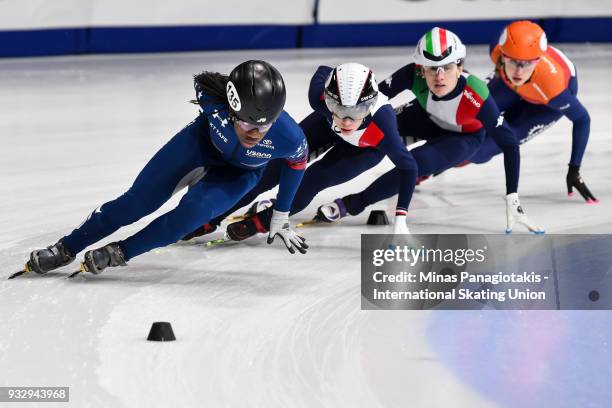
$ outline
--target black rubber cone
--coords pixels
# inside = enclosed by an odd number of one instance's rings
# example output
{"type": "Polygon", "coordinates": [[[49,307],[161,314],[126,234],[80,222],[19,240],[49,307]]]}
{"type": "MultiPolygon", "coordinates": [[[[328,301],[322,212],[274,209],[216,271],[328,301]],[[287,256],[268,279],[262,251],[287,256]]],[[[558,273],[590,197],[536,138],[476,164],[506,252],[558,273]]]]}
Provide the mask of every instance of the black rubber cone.
{"type": "Polygon", "coordinates": [[[147,340],[150,341],[172,341],[176,340],[171,324],[168,322],[154,322],[150,330],[147,340]]]}
{"type": "Polygon", "coordinates": [[[385,211],[383,210],[372,210],[368,218],[367,223],[369,225],[389,225],[389,220],[385,211]]]}

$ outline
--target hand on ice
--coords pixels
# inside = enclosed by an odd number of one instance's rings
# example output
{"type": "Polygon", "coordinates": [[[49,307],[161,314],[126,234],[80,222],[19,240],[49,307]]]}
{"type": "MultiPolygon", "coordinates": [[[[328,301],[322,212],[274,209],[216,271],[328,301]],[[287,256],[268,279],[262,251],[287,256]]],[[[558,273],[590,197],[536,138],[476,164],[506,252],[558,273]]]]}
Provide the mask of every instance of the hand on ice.
{"type": "Polygon", "coordinates": [[[296,249],[304,255],[307,251],[308,246],[305,242],[305,239],[296,233],[290,226],[288,218],[290,212],[282,212],[274,210],[270,223],[269,235],[267,241],[270,245],[274,240],[276,236],[279,236],[283,241],[290,253],[294,254],[296,249]]]}
{"type": "Polygon", "coordinates": [[[579,172],[581,166],[570,164],[566,178],[566,182],[568,194],[568,196],[573,196],[573,188],[576,188],[588,204],[594,204],[599,202],[599,200],[595,198],[584,182],[579,172]]]}
{"type": "Polygon", "coordinates": [[[531,223],[525,214],[520,204],[518,193],[511,193],[506,196],[506,207],[507,225],[506,232],[507,234],[511,233],[515,224],[519,224],[527,228],[531,232],[537,234],[544,234],[545,231],[541,228],[531,223]]]}
{"type": "Polygon", "coordinates": [[[406,223],[406,215],[397,215],[395,216],[394,227],[394,234],[410,234],[409,228],[408,227],[406,223]]]}

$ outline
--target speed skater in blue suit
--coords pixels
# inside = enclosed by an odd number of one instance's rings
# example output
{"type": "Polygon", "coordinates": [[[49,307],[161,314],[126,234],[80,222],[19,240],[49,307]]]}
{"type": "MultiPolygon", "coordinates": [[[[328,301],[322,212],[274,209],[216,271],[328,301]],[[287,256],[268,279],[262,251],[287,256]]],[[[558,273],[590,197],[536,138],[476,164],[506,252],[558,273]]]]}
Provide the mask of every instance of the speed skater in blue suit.
{"type": "Polygon", "coordinates": [[[272,65],[263,61],[246,61],[233,69],[229,76],[206,71],[194,77],[196,96],[194,101],[201,109],[199,116],[180,131],[157,152],[141,171],[131,186],[124,194],[96,208],[81,225],[52,245],[32,252],[24,270],[42,274],[73,262],[78,253],[124,226],[128,225],[155,211],[181,189],[189,188],[174,209],[158,217],[141,230],[126,239],[85,252],[81,270],[97,274],[108,267],[123,266],[132,258],[156,248],[174,243],[186,234],[230,209],[257,184],[268,162],[275,159],[282,163],[280,171],[280,186],[270,223],[268,243],[279,237],[291,253],[298,251],[305,254],[308,245],[291,227],[288,218],[293,199],[303,176],[308,154],[307,144],[303,132],[296,122],[283,110],[286,98],[286,90],[282,76],[272,65]]]}

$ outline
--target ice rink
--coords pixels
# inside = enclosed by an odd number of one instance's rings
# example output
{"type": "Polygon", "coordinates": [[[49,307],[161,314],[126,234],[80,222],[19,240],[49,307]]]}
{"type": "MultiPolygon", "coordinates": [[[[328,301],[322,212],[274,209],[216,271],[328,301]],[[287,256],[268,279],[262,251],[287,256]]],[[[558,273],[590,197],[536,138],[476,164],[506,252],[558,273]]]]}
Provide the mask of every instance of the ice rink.
{"type": "MultiPolygon", "coordinates": [[[[395,197],[334,226],[314,226],[301,229],[311,247],[308,255],[290,255],[279,242],[271,246],[259,238],[243,244],[207,248],[203,245],[172,246],[137,257],[127,267],[65,280],[77,263],[43,276],[29,274],[10,281],[0,279],[0,386],[70,386],[70,403],[50,403],[43,406],[106,407],[512,407],[609,407],[612,400],[612,315],[608,312],[531,311],[425,312],[360,310],[360,233],[385,233],[385,227],[369,227],[364,224],[370,209],[395,209],[395,197]],[[153,321],[171,321],[178,340],[172,343],[154,343],[144,340],[153,321]]],[[[192,75],[203,70],[227,72],[246,59],[267,59],[283,73],[288,89],[287,111],[298,121],[308,114],[307,85],[317,66],[357,61],[370,66],[380,80],[410,61],[411,48],[254,51],[38,58],[0,60],[0,260],[6,276],[22,267],[31,250],[52,244],[82,222],[94,208],[126,191],[142,166],[167,140],[197,115],[197,107],[187,102],[194,97],[192,75]]],[[[580,99],[591,114],[591,135],[580,173],[601,204],[588,206],[577,193],[567,198],[565,180],[571,145],[571,122],[565,119],[522,147],[520,198],[529,217],[549,233],[612,233],[612,80],[612,45],[560,45],[578,68],[580,99]]],[[[408,218],[412,233],[502,233],[505,227],[503,160],[498,156],[488,163],[453,169],[418,186],[408,218]]],[[[357,179],[321,193],[293,222],[310,219],[320,204],[361,189],[391,166],[387,161],[357,179]]],[[[484,47],[470,47],[465,67],[482,77],[493,69],[484,47]]],[[[127,237],[151,221],[151,216],[118,232],[103,243],[127,237]]],[[[174,207],[177,196],[156,214],[174,207]]]]}

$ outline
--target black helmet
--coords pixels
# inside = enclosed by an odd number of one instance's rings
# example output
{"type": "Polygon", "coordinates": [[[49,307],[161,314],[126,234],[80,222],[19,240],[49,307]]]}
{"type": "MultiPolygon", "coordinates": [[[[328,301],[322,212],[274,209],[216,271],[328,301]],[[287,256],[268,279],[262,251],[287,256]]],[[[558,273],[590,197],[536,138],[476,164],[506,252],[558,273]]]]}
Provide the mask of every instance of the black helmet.
{"type": "Polygon", "coordinates": [[[265,61],[251,60],[242,63],[233,69],[229,76],[229,80],[226,87],[226,92],[229,105],[239,119],[255,125],[265,125],[274,122],[282,112],[286,98],[286,91],[283,79],[278,70],[265,61]]]}

